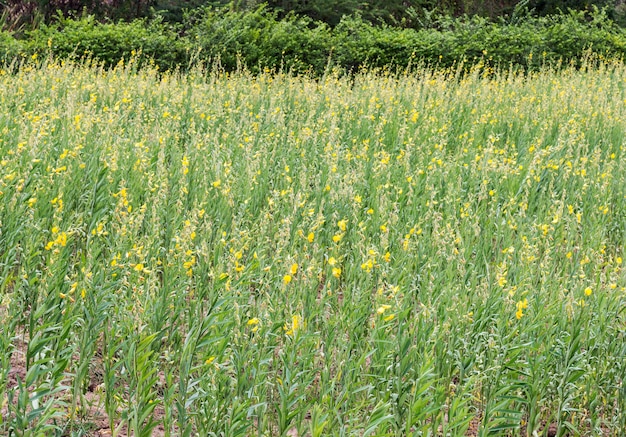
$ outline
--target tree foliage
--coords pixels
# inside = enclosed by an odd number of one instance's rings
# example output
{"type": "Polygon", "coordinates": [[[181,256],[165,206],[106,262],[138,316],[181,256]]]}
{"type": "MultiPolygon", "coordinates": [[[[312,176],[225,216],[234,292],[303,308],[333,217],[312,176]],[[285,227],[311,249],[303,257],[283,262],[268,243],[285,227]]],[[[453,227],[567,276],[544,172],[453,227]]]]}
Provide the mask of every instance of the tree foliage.
{"type": "Polygon", "coordinates": [[[224,9],[232,12],[253,11],[263,3],[281,19],[294,14],[325,23],[332,27],[339,24],[343,16],[358,14],[365,22],[417,29],[431,27],[440,17],[480,16],[492,19],[509,18],[521,10],[527,13],[541,16],[574,10],[592,10],[596,8],[605,8],[612,19],[626,24],[626,0],[264,0],[56,0],[0,0],[4,11],[2,24],[5,29],[34,28],[41,23],[47,23],[59,16],[72,17],[89,14],[100,20],[107,19],[129,21],[138,18],[160,16],[166,21],[177,23],[183,22],[187,13],[199,8],[224,9]]]}

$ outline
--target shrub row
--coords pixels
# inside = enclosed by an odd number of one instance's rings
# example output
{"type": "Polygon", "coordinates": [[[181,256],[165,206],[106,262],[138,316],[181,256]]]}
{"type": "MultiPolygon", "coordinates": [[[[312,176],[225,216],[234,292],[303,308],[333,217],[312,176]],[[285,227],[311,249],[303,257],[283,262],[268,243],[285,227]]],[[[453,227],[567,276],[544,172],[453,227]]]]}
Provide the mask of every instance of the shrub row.
{"type": "Polygon", "coordinates": [[[188,61],[186,54],[189,43],[179,37],[178,33],[169,28],[158,21],[135,20],[131,22],[107,23],[101,23],[95,20],[91,15],[78,20],[62,19],[54,25],[44,25],[28,34],[28,38],[23,43],[26,53],[30,54],[37,53],[43,55],[49,53],[56,57],[64,58],[90,56],[108,66],[118,63],[122,59],[128,59],[136,52],[140,52],[147,58],[154,59],[162,69],[172,69],[179,65],[185,65],[188,61]]]}
{"type": "Polygon", "coordinates": [[[500,67],[517,66],[530,68],[546,63],[568,62],[579,59],[586,50],[607,57],[623,57],[626,52],[626,30],[615,25],[602,14],[571,13],[567,15],[523,19],[514,23],[492,22],[482,18],[451,20],[434,29],[415,30],[373,25],[356,16],[345,17],[335,28],[308,18],[291,15],[281,19],[263,6],[253,11],[243,12],[205,10],[188,19],[184,27],[174,29],[158,21],[137,20],[132,22],[100,23],[90,17],[75,20],[62,19],[54,25],[45,25],[18,40],[6,32],[0,33],[0,59],[7,61],[17,56],[50,55],[57,57],[82,57],[87,55],[110,67],[139,50],[163,69],[186,68],[195,61],[219,62],[222,68],[229,71],[244,66],[253,71],[265,68],[320,74],[330,65],[352,70],[364,66],[372,68],[405,68],[411,63],[421,62],[446,67],[464,60],[471,64],[481,60],[500,67]]]}

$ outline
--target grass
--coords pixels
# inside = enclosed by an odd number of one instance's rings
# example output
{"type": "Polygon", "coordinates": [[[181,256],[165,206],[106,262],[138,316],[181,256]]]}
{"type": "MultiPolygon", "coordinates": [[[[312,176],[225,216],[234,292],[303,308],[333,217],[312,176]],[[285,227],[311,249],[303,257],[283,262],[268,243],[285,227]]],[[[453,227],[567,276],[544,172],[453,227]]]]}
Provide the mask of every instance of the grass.
{"type": "Polygon", "coordinates": [[[0,72],[0,336],[0,433],[19,436],[88,434],[95,427],[94,410],[114,435],[338,435],[480,435],[566,435],[618,435],[626,426],[625,354],[626,278],[623,261],[626,236],[626,66],[619,62],[526,74],[477,68],[468,73],[419,69],[409,74],[363,73],[349,77],[330,74],[319,80],[276,74],[223,74],[198,70],[187,74],[164,74],[123,64],[108,72],[92,65],[46,61],[0,72]]]}

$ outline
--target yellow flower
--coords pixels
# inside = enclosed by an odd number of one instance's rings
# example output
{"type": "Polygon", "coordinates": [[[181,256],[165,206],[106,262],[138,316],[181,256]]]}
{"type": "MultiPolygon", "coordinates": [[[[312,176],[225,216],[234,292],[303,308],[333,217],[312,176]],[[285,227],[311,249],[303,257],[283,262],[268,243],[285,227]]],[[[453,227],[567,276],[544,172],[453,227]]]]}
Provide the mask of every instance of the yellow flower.
{"type": "Polygon", "coordinates": [[[339,278],[341,274],[342,271],[341,268],[336,267],[332,269],[332,274],[334,277],[339,278]]]}
{"type": "Polygon", "coordinates": [[[60,246],[65,247],[67,243],[67,234],[64,232],[60,232],[54,242],[54,244],[60,246]]]}
{"type": "Polygon", "coordinates": [[[285,330],[287,335],[291,336],[295,335],[298,331],[304,324],[301,316],[297,315],[292,315],[291,327],[289,327],[286,323],[283,329],[285,330]]]}
{"type": "Polygon", "coordinates": [[[584,293],[586,296],[590,296],[592,293],[592,289],[590,287],[586,287],[588,288],[585,288],[584,293]]]}
{"type": "Polygon", "coordinates": [[[298,265],[299,264],[295,263],[291,265],[290,270],[291,275],[296,275],[298,271],[298,265]]]}
{"type": "Polygon", "coordinates": [[[197,258],[193,257],[191,259],[183,264],[184,268],[187,270],[191,269],[195,264],[197,258]]]}
{"type": "Polygon", "coordinates": [[[183,174],[187,175],[189,171],[188,167],[189,165],[189,161],[187,156],[183,156],[182,161],[183,170],[183,174]]]}
{"type": "Polygon", "coordinates": [[[369,272],[373,269],[374,265],[372,259],[368,259],[365,263],[362,263],[361,268],[367,272],[369,272]]]}
{"type": "Polygon", "coordinates": [[[347,224],[347,220],[345,219],[338,221],[337,225],[342,232],[345,232],[346,230],[347,224]]]}
{"type": "Polygon", "coordinates": [[[337,234],[332,237],[333,242],[338,243],[342,239],[344,234],[343,233],[341,234],[337,234]]]}
{"type": "Polygon", "coordinates": [[[215,181],[212,184],[213,187],[216,188],[220,187],[221,183],[221,180],[219,179],[215,181]]]}
{"type": "Polygon", "coordinates": [[[252,327],[251,330],[252,332],[256,332],[258,330],[260,321],[259,319],[255,317],[256,318],[252,318],[247,322],[247,326],[252,327]]]}
{"type": "Polygon", "coordinates": [[[330,257],[328,260],[328,264],[331,266],[334,266],[336,263],[336,259],[334,257],[330,257]]]}
{"type": "Polygon", "coordinates": [[[92,230],[92,235],[103,235],[103,225],[102,223],[98,223],[97,227],[93,229],[92,230]]]}
{"type": "Polygon", "coordinates": [[[312,232],[310,232],[307,237],[308,242],[311,243],[314,241],[314,233],[312,232]]]}
{"type": "Polygon", "coordinates": [[[525,297],[522,301],[518,301],[516,305],[517,309],[516,313],[515,313],[518,320],[522,318],[523,316],[523,309],[529,308],[528,307],[528,301],[525,297]]]}
{"type": "Polygon", "coordinates": [[[292,276],[288,274],[283,277],[283,281],[285,285],[289,284],[292,280],[292,276]]]}
{"type": "Polygon", "coordinates": [[[387,304],[383,304],[377,309],[377,313],[380,315],[384,314],[386,310],[390,309],[391,307],[391,306],[387,304]]]}

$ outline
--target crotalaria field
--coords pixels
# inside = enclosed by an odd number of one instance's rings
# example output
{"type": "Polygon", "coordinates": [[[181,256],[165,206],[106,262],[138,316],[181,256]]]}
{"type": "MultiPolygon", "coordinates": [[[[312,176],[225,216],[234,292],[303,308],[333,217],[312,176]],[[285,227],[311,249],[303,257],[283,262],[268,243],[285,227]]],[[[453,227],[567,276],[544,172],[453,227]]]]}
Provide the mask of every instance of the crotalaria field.
{"type": "Polygon", "coordinates": [[[164,73],[124,64],[109,72],[93,66],[49,62],[0,72],[0,434],[20,436],[79,435],[319,436],[618,435],[626,428],[626,273],[626,67],[622,62],[523,74],[475,69],[466,74],[418,69],[409,74],[362,73],[351,76],[331,74],[319,79],[276,74],[164,73]]]}

